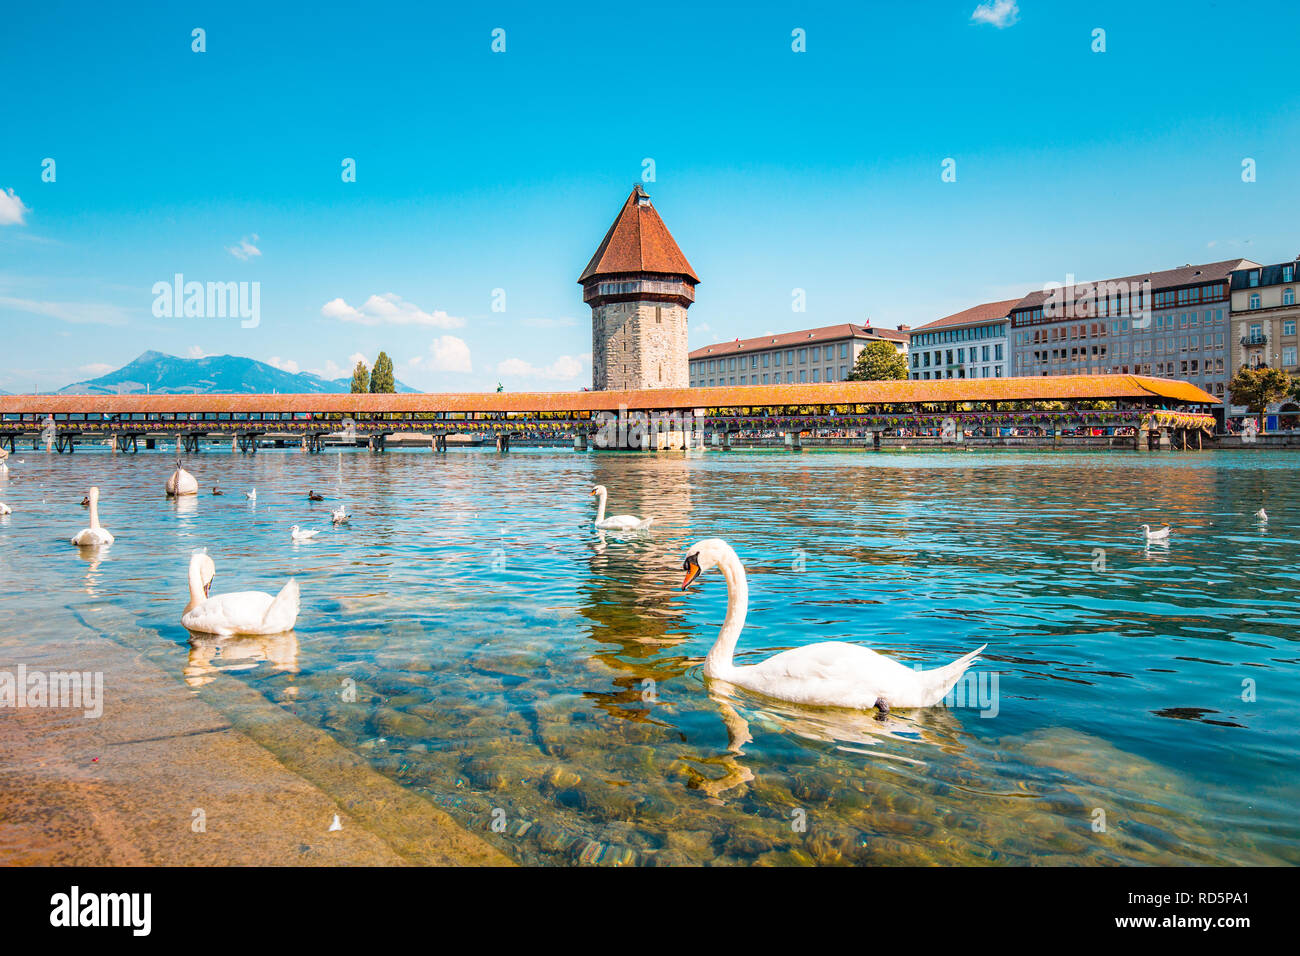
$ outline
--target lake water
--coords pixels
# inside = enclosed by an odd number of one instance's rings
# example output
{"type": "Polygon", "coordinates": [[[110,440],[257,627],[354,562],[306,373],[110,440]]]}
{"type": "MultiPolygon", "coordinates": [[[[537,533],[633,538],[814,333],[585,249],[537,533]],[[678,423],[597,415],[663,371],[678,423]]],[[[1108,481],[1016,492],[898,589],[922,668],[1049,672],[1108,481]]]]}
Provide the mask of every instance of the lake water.
{"type": "Polygon", "coordinates": [[[749,452],[646,455],[524,450],[321,454],[204,452],[189,459],[204,494],[178,503],[163,498],[171,455],[48,454],[19,450],[0,491],[15,513],[0,522],[0,662],[20,660],[24,644],[60,638],[74,614],[128,646],[138,643],[199,695],[243,681],[525,863],[621,865],[791,863],[1299,863],[1300,671],[1296,568],[1300,563],[1300,459],[1283,453],[749,452]],[[726,609],[726,584],[716,571],[681,593],[683,552],[702,537],[724,537],[746,562],[752,596],[739,662],[824,639],[857,641],[909,663],[940,664],[987,642],[963,702],[879,719],[850,712],[801,709],[706,684],[700,669],[726,609]],[[213,591],[276,590],[293,574],[302,587],[297,631],[280,638],[193,642],[181,625],[189,553],[205,546],[218,566],[213,591]],[[611,512],[656,516],[653,534],[621,538],[592,531],[592,484],[608,485],[611,512]],[[101,517],[118,541],[100,554],[81,553],[66,540],[88,522],[78,503],[91,482],[102,488],[101,517]],[[1140,523],[1174,525],[1169,546],[1143,546],[1140,523]],[[310,544],[290,541],[293,523],[323,530],[310,544]],[[354,518],[335,530],[327,513],[343,501],[354,518]],[[1265,527],[1250,516],[1263,503],[1272,518],[1265,527]]]}

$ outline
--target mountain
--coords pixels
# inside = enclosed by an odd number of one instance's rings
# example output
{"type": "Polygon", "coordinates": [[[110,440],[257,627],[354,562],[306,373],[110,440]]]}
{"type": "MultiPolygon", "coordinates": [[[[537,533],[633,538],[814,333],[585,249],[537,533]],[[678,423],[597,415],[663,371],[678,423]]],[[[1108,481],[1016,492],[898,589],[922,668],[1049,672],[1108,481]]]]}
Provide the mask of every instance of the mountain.
{"type": "MultiPolygon", "coordinates": [[[[96,378],[71,384],[59,390],[55,394],[167,394],[318,393],[345,393],[350,391],[351,377],[329,380],[308,372],[292,373],[246,357],[228,355],[189,359],[148,350],[134,360],[121,368],[96,378]]],[[[396,391],[409,393],[419,391],[397,381],[396,391]]]]}

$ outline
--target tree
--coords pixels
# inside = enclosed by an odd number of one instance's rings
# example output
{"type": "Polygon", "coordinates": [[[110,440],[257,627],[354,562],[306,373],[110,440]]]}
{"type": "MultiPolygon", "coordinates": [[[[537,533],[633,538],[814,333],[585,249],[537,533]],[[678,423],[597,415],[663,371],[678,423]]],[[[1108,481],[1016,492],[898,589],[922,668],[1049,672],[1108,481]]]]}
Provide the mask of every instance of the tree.
{"type": "Polygon", "coordinates": [[[374,393],[395,393],[395,382],[393,366],[391,360],[384,351],[380,351],[378,355],[370,377],[369,392],[374,393]]]}
{"type": "Polygon", "coordinates": [[[1284,400],[1293,389],[1294,384],[1290,376],[1282,370],[1269,367],[1251,368],[1243,365],[1233,376],[1228,385],[1229,398],[1232,404],[1245,406],[1253,413],[1263,416],[1267,406],[1284,400]]]}
{"type": "Polygon", "coordinates": [[[364,362],[359,360],[356,365],[353,371],[351,385],[351,393],[365,393],[370,391],[370,374],[368,369],[364,362]]]}
{"type": "Polygon", "coordinates": [[[867,344],[860,353],[853,368],[847,376],[848,381],[900,380],[908,378],[908,369],[905,357],[898,352],[894,345],[888,341],[878,340],[867,344]]]}

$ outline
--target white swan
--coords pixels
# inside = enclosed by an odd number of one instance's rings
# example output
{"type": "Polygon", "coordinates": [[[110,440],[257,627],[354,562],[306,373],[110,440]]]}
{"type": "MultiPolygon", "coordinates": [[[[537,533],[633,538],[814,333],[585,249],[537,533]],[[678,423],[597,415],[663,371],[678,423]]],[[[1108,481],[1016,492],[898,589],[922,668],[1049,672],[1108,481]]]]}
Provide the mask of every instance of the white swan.
{"type": "Polygon", "coordinates": [[[333,525],[339,525],[348,522],[350,517],[347,513],[344,506],[340,504],[339,508],[331,512],[331,518],[333,525]]]}
{"type": "Polygon", "coordinates": [[[255,488],[245,493],[246,498],[249,500],[256,501],[257,496],[255,488]]]}
{"type": "Polygon", "coordinates": [[[189,630],[205,634],[234,635],[278,634],[293,629],[299,610],[299,589],[295,579],[290,578],[276,597],[256,591],[237,592],[213,597],[208,596],[215,571],[213,560],[204,552],[195,552],[191,557],[188,570],[189,600],[181,619],[182,625],[189,630]]]}
{"type": "Polygon", "coordinates": [[[169,498],[183,495],[197,495],[198,487],[196,478],[182,467],[181,460],[177,458],[175,470],[166,482],[166,493],[169,498]]]}
{"type": "Polygon", "coordinates": [[[302,530],[297,524],[291,527],[291,536],[294,541],[306,541],[310,540],[320,533],[318,530],[302,530]]]}
{"type": "Polygon", "coordinates": [[[10,506],[3,502],[0,502],[0,516],[6,516],[12,514],[12,510],[10,506]]]}
{"type": "Polygon", "coordinates": [[[1141,530],[1146,541],[1166,541],[1170,538],[1171,526],[1166,526],[1153,532],[1148,524],[1141,524],[1141,530]]]}
{"type": "Polygon", "coordinates": [[[931,706],[942,701],[987,644],[944,666],[929,670],[916,670],[860,645],[841,642],[824,642],[784,651],[756,665],[734,665],[733,654],[745,621],[748,599],[747,581],[743,565],[733,549],[721,539],[707,539],[692,546],[685,557],[683,591],[702,572],[718,565],[726,581],[728,592],[727,612],[717,640],[704,662],[704,675],[775,698],[806,705],[844,707],[862,710],[876,708],[887,714],[891,707],[914,708],[931,706]]]}
{"type": "Polygon", "coordinates": [[[74,545],[91,547],[112,545],[115,537],[99,524],[98,508],[99,490],[97,486],[92,486],[88,492],[90,526],[82,530],[70,540],[74,545]]]}
{"type": "Polygon", "coordinates": [[[649,528],[653,521],[653,517],[644,519],[631,515],[620,515],[605,517],[607,498],[607,488],[603,485],[595,485],[590,494],[598,496],[598,512],[594,522],[594,527],[604,530],[623,531],[644,530],[649,528]]]}

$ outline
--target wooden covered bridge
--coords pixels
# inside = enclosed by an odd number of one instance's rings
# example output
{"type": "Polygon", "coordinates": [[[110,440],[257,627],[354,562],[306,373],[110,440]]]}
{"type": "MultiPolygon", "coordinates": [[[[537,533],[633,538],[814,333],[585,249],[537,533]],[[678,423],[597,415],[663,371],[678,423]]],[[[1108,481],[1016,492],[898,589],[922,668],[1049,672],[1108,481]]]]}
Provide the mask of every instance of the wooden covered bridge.
{"type": "Polygon", "coordinates": [[[804,440],[832,437],[879,446],[882,436],[909,436],[938,443],[1009,434],[1048,436],[1097,431],[1110,436],[1131,436],[1134,447],[1189,438],[1214,429],[1216,398],[1189,383],[1134,375],[1101,375],[920,381],[892,381],[734,387],[524,393],[57,395],[0,396],[0,445],[12,452],[21,440],[71,453],[80,442],[109,442],[124,452],[168,438],[187,451],[199,451],[202,442],[233,442],[248,452],[267,440],[319,451],[326,442],[360,443],[381,451],[390,435],[412,433],[428,436],[432,448],[445,451],[447,436],[467,433],[495,439],[498,449],[507,450],[512,437],[572,439],[575,447],[662,449],[715,445],[730,448],[734,439],[799,447],[804,440]]]}

